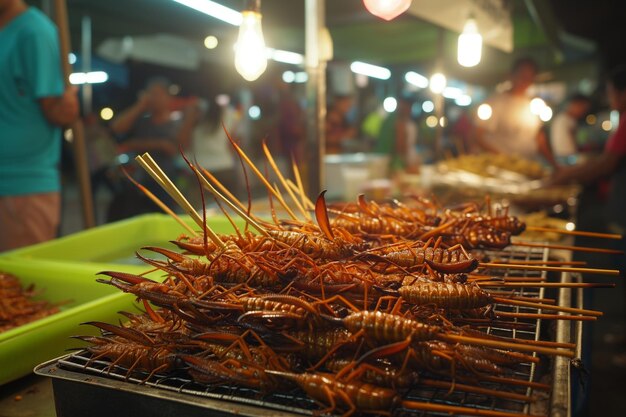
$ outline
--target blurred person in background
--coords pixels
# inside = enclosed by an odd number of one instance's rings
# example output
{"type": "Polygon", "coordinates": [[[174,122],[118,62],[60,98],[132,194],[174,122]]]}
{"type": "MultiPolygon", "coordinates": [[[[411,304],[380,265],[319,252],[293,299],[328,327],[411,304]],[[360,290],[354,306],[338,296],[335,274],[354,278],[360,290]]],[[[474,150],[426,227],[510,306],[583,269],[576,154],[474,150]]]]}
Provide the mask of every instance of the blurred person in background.
{"type": "Polygon", "coordinates": [[[58,167],[61,148],[61,126],[67,126],[78,117],[79,110],[76,87],[65,88],[61,64],[57,29],[47,17],[34,7],[29,7],[21,0],[0,0],[0,251],[16,248],[52,239],[56,236],[60,219],[60,181],[58,167]]]}
{"type": "Polygon", "coordinates": [[[479,151],[515,155],[530,159],[543,155],[552,166],[556,163],[548,145],[545,133],[542,129],[542,123],[538,116],[532,113],[530,107],[531,97],[528,96],[527,91],[534,81],[538,70],[537,64],[531,58],[520,58],[515,61],[511,69],[510,78],[511,87],[507,91],[493,95],[485,102],[491,107],[492,115],[484,121],[477,117],[474,141],[479,151]]]}
{"type": "Polygon", "coordinates": [[[196,104],[190,111],[194,113],[191,117],[196,121],[193,127],[190,146],[193,157],[199,166],[207,170],[232,192],[237,196],[238,177],[235,168],[235,152],[229,141],[226,131],[235,139],[239,117],[236,110],[227,105],[222,105],[204,100],[198,100],[196,104]]]}
{"type": "Polygon", "coordinates": [[[347,116],[351,109],[353,104],[353,99],[349,96],[341,95],[343,96],[336,96],[333,102],[327,111],[325,131],[326,133],[326,154],[337,154],[345,152],[346,142],[355,140],[357,135],[357,130],[348,121],[347,116]]]}
{"type": "Polygon", "coordinates": [[[418,130],[416,123],[412,120],[411,116],[412,100],[406,97],[400,97],[398,101],[397,107],[395,111],[389,114],[382,124],[376,144],[375,151],[378,153],[385,154],[390,156],[390,165],[392,173],[400,171],[412,172],[416,172],[418,168],[417,144],[418,130]]]}
{"type": "MultiPolygon", "coordinates": [[[[172,97],[169,91],[170,83],[166,78],[156,77],[148,82],[145,91],[141,92],[136,102],[112,121],[110,125],[111,132],[124,137],[118,151],[127,154],[123,161],[130,161],[137,155],[148,152],[172,181],[176,182],[178,176],[177,161],[179,146],[188,147],[193,119],[187,116],[182,120],[176,120],[172,111],[172,97]]],[[[110,205],[107,217],[109,221],[116,220],[136,215],[160,210],[157,206],[124,178],[122,178],[115,196],[110,205]]],[[[132,176],[171,208],[177,207],[162,188],[155,183],[144,170],[133,164],[128,167],[132,172],[132,176]]]]}
{"type": "Polygon", "coordinates": [[[299,162],[301,161],[304,153],[305,141],[305,126],[304,113],[292,90],[292,84],[283,82],[281,77],[274,83],[277,94],[277,113],[276,128],[281,151],[286,160],[290,161],[292,157],[299,162]]]}
{"type": "Polygon", "coordinates": [[[570,165],[575,163],[578,158],[578,148],[576,139],[578,128],[578,124],[588,113],[592,102],[588,96],[581,94],[574,94],[568,101],[565,109],[554,118],[550,127],[550,139],[551,147],[556,159],[559,164],[570,165]]]}
{"type": "MultiPolygon", "coordinates": [[[[609,228],[622,235],[626,234],[626,66],[621,66],[610,72],[607,84],[607,95],[611,108],[619,112],[620,116],[618,126],[614,133],[610,136],[601,155],[584,163],[562,168],[556,171],[551,179],[551,184],[563,184],[571,182],[577,182],[583,184],[592,184],[602,179],[610,179],[610,189],[607,204],[607,218],[609,222],[609,228]]],[[[624,256],[620,256],[622,270],[626,266],[624,256]]]]}
{"type": "MultiPolygon", "coordinates": [[[[603,153],[597,157],[575,165],[562,167],[553,174],[550,184],[557,185],[575,182],[587,186],[586,190],[593,190],[593,195],[585,200],[585,191],[579,198],[577,226],[585,230],[599,230],[589,229],[585,219],[591,217],[591,221],[600,222],[607,222],[602,225],[610,232],[622,235],[622,239],[617,242],[617,249],[626,251],[626,182],[626,65],[615,68],[609,75],[607,85],[607,96],[611,108],[619,112],[619,124],[606,143],[603,153]],[[593,211],[597,201],[597,192],[607,180],[609,185],[606,204],[598,210],[593,211]]],[[[626,342],[623,342],[622,351],[612,358],[613,364],[622,367],[626,367],[626,342]]],[[[626,255],[614,255],[612,267],[616,268],[622,271],[626,270],[626,255]]],[[[626,308],[622,324],[626,326],[626,308]]],[[[577,238],[576,244],[582,244],[577,238]]],[[[623,283],[618,283],[625,289],[623,283]]],[[[623,298],[626,299],[626,291],[623,298]]]]}
{"type": "Polygon", "coordinates": [[[367,149],[374,149],[379,137],[381,128],[387,114],[381,102],[374,94],[366,98],[364,106],[365,110],[365,116],[361,124],[360,128],[363,139],[367,144],[367,149]]]}
{"type": "Polygon", "coordinates": [[[141,92],[136,102],[113,120],[110,126],[112,131],[116,134],[126,136],[122,147],[123,151],[140,154],[148,151],[159,164],[165,164],[164,170],[168,173],[167,167],[171,166],[171,162],[178,153],[178,136],[179,124],[173,117],[171,107],[172,98],[169,92],[169,81],[163,78],[154,78],[148,82],[146,90],[141,92]]]}

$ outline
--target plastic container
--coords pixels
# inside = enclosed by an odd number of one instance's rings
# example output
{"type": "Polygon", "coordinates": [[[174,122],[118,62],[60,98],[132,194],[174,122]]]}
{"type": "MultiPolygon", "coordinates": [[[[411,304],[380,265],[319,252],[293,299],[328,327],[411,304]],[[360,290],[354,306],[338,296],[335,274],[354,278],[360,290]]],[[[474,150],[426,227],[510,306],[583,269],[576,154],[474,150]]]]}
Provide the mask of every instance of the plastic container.
{"type": "MultiPolygon", "coordinates": [[[[135,252],[144,246],[157,246],[172,249],[176,248],[169,241],[174,240],[182,234],[189,234],[186,230],[169,216],[162,214],[148,214],[87,230],[51,241],[7,252],[2,256],[32,260],[50,260],[64,262],[97,263],[106,264],[110,268],[123,268],[129,265],[146,265],[135,257],[135,252]]],[[[233,233],[233,228],[224,216],[213,216],[207,218],[207,222],[212,229],[218,233],[233,233]]],[[[187,216],[183,216],[184,220],[196,230],[200,229],[187,216]]]]}
{"type": "Polygon", "coordinates": [[[72,265],[46,261],[28,262],[18,259],[0,258],[0,270],[16,275],[25,287],[34,284],[38,294],[37,299],[44,299],[53,303],[61,303],[60,312],[0,333],[0,385],[31,373],[35,365],[64,353],[68,348],[85,346],[80,341],[71,339],[71,335],[97,334],[96,329],[91,326],[80,326],[80,322],[101,321],[116,322],[120,316],[116,313],[121,310],[137,312],[132,295],[123,293],[111,286],[96,282],[95,274],[103,269],[103,264],[88,264],[72,265]]]}
{"type": "Polygon", "coordinates": [[[324,156],[325,174],[325,186],[327,190],[326,198],[331,199],[346,199],[346,201],[353,201],[360,190],[363,182],[369,179],[379,179],[388,177],[389,155],[375,154],[355,153],[353,154],[329,155],[324,156]]]}
{"type": "MultiPolygon", "coordinates": [[[[116,313],[121,310],[137,312],[133,305],[134,297],[110,286],[96,282],[96,274],[101,271],[110,270],[139,274],[152,268],[136,258],[135,252],[144,246],[152,245],[167,248],[176,249],[169,241],[188,231],[169,216],[160,214],[148,214],[91,229],[51,241],[0,254],[0,270],[17,275],[24,286],[32,284],[41,292],[40,298],[53,302],[65,302],[61,308],[61,312],[25,325],[0,333],[0,385],[29,373],[35,365],[64,353],[67,348],[83,346],[79,341],[68,339],[72,335],[97,333],[91,326],[78,326],[84,321],[104,321],[115,322],[121,317],[116,313]]],[[[233,233],[233,228],[224,216],[211,216],[206,221],[217,233],[233,233]]],[[[198,229],[189,217],[183,216],[184,221],[198,229]]],[[[152,279],[163,274],[157,271],[151,274],[152,279]]],[[[158,254],[150,253],[150,258],[158,258],[158,254]]]]}

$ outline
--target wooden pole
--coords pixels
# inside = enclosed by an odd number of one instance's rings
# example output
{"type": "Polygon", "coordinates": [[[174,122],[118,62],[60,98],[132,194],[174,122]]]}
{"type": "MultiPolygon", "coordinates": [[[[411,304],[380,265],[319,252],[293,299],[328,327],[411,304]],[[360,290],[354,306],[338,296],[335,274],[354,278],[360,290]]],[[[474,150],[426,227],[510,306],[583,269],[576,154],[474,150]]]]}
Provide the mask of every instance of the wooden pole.
{"type": "MultiPolygon", "coordinates": [[[[72,138],[76,169],[76,173],[79,184],[83,218],[83,224],[84,228],[90,228],[95,226],[95,221],[92,196],[90,177],[86,156],[85,140],[84,135],[84,127],[80,118],[71,124],[72,138]]],[[[54,19],[58,29],[59,35],[62,68],[66,87],[69,86],[69,76],[71,72],[71,65],[69,64],[68,57],[71,50],[66,2],[65,0],[55,0],[54,5],[54,19]]]]}
{"type": "Polygon", "coordinates": [[[308,184],[307,190],[309,195],[316,195],[324,188],[325,129],[326,107],[326,63],[320,56],[320,31],[325,25],[325,0],[305,0],[305,65],[308,76],[306,87],[307,110],[306,114],[307,134],[306,140],[307,144],[306,173],[308,184]]]}

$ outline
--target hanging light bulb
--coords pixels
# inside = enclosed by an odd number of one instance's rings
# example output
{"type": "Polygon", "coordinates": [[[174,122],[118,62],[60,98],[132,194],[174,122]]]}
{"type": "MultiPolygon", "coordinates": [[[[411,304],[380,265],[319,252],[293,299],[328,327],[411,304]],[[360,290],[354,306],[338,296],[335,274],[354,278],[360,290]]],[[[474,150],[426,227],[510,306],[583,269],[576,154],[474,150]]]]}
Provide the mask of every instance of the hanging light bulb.
{"type": "Polygon", "coordinates": [[[460,65],[466,67],[472,67],[477,65],[481,61],[482,45],[482,37],[478,31],[477,25],[475,20],[471,15],[464,26],[463,32],[459,35],[458,42],[457,60],[460,65]]]}
{"type": "Polygon", "coordinates": [[[400,15],[408,9],[412,1],[413,0],[363,0],[363,2],[368,11],[374,15],[383,19],[389,21],[400,15]]]}
{"type": "Polygon", "coordinates": [[[447,80],[444,74],[440,73],[434,73],[431,77],[429,81],[429,85],[432,92],[436,94],[441,94],[444,90],[445,89],[447,84],[447,80]]]}
{"type": "Polygon", "coordinates": [[[235,50],[235,68],[244,79],[248,81],[254,81],[267,69],[267,59],[266,48],[261,25],[260,0],[247,1],[247,6],[242,12],[242,21],[239,28],[239,33],[235,50]]]}

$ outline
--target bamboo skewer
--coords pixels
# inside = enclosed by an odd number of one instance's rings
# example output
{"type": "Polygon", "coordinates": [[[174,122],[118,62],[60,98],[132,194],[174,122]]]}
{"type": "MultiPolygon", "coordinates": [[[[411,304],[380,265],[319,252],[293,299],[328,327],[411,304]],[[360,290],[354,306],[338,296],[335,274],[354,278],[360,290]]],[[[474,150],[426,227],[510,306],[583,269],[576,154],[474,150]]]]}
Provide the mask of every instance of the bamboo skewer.
{"type": "Polygon", "coordinates": [[[513,378],[500,377],[484,375],[480,378],[485,381],[498,383],[519,386],[531,388],[545,391],[549,391],[551,388],[551,386],[547,384],[531,381],[522,380],[513,378]]]}
{"type": "Polygon", "coordinates": [[[257,222],[249,216],[235,204],[225,197],[217,190],[213,186],[202,174],[194,165],[190,165],[193,170],[197,173],[200,179],[203,184],[214,196],[216,198],[222,201],[232,209],[236,213],[249,224],[253,227],[261,234],[265,236],[269,236],[268,232],[257,222]]]}
{"type": "Polygon", "coordinates": [[[165,213],[169,215],[191,234],[194,237],[198,236],[198,234],[172,210],[155,195],[145,187],[137,182],[137,181],[130,176],[126,170],[122,168],[123,172],[129,181],[130,181],[137,187],[151,200],[162,209],[165,213]]]}
{"type": "Polygon", "coordinates": [[[567,315],[550,314],[528,313],[517,313],[495,311],[497,317],[509,318],[528,319],[540,319],[557,320],[580,321],[593,321],[597,320],[597,317],[593,316],[567,315]]]}
{"type": "Polygon", "coordinates": [[[515,261],[505,259],[505,260],[494,259],[492,262],[497,263],[511,263],[527,265],[549,265],[572,266],[584,266],[588,263],[584,261],[554,261],[532,260],[513,260],[515,261]]]}
{"type": "Polygon", "coordinates": [[[534,302],[530,302],[519,300],[509,299],[501,297],[492,297],[494,301],[504,304],[535,308],[556,311],[600,317],[604,313],[600,311],[581,309],[561,306],[552,305],[548,305],[534,302]]]}
{"type": "Polygon", "coordinates": [[[616,254],[624,254],[624,252],[620,250],[590,247],[576,246],[565,245],[549,244],[529,242],[517,241],[513,241],[512,244],[514,246],[535,247],[553,249],[558,249],[574,251],[583,252],[595,253],[616,254]]]}
{"type": "Polygon", "coordinates": [[[250,167],[255,174],[263,183],[270,192],[279,202],[283,207],[289,216],[294,220],[298,220],[297,216],[293,212],[285,202],[281,194],[276,191],[264,176],[252,162],[242,149],[231,139],[231,144],[237,152],[250,167]]]}
{"type": "Polygon", "coordinates": [[[429,379],[421,379],[419,382],[427,386],[444,389],[450,389],[452,386],[460,391],[485,395],[489,395],[500,398],[528,402],[532,401],[532,397],[505,391],[494,390],[455,382],[454,385],[452,382],[429,379]]]}
{"type": "Polygon", "coordinates": [[[617,285],[613,283],[579,283],[573,282],[569,283],[551,282],[545,282],[541,283],[535,282],[522,283],[524,282],[516,283],[482,282],[477,282],[477,286],[495,287],[530,288],[613,288],[617,285]]]}
{"type": "Polygon", "coordinates": [[[438,336],[439,339],[444,341],[456,343],[462,343],[481,346],[487,346],[499,349],[507,349],[528,352],[535,352],[553,356],[564,356],[572,358],[574,357],[574,353],[570,350],[562,350],[533,345],[521,344],[486,338],[481,338],[449,334],[448,334],[438,336]]]}
{"type": "Polygon", "coordinates": [[[526,230],[530,231],[547,232],[579,236],[591,237],[620,240],[623,236],[619,234],[614,234],[594,232],[582,231],[568,231],[570,230],[552,228],[535,226],[526,226],[526,230]]]}
{"type": "Polygon", "coordinates": [[[204,223],[202,219],[172,182],[165,174],[147,152],[144,155],[135,157],[135,159],[162,188],[175,200],[206,233],[209,237],[219,248],[224,249],[225,245],[213,230],[204,223]]]}
{"type": "Polygon", "coordinates": [[[558,342],[538,340],[523,339],[517,338],[504,338],[500,336],[490,334],[484,336],[496,340],[502,340],[511,341],[518,344],[525,344],[539,346],[557,348],[573,349],[576,347],[576,343],[562,342],[558,342]]]}
{"type": "Polygon", "coordinates": [[[234,196],[222,183],[207,170],[199,166],[200,171],[217,187],[218,187],[220,191],[226,195],[230,201],[236,204],[241,210],[246,211],[246,208],[241,201],[234,196]]]}
{"type": "Polygon", "coordinates": [[[300,194],[303,201],[303,205],[307,206],[308,209],[314,209],[315,207],[313,203],[307,196],[303,186],[299,169],[295,159],[292,154],[292,168],[298,189],[300,194]]]}
{"type": "Polygon", "coordinates": [[[502,296],[500,297],[516,299],[526,301],[534,301],[539,302],[543,304],[555,304],[557,300],[546,298],[528,297],[515,294],[512,296],[510,292],[504,291],[499,291],[495,290],[493,291],[489,291],[490,295],[502,296]]]}
{"type": "Polygon", "coordinates": [[[588,268],[566,267],[541,266],[537,265],[504,264],[492,263],[480,263],[478,266],[488,268],[515,269],[524,270],[552,271],[559,272],[568,272],[591,273],[597,274],[618,276],[621,272],[619,270],[609,269],[588,268]]]}
{"type": "MultiPolygon", "coordinates": [[[[466,415],[488,417],[522,417],[523,415],[519,413],[475,408],[471,408],[462,406],[455,406],[444,404],[406,400],[401,401],[402,407],[414,410],[430,411],[435,412],[442,413],[466,415]]],[[[535,416],[538,417],[547,417],[545,416],[535,416]]]]}
{"type": "Polygon", "coordinates": [[[474,282],[488,281],[507,282],[542,282],[546,279],[542,277],[536,277],[530,276],[526,277],[522,276],[506,276],[502,277],[494,275],[468,274],[468,280],[474,282]]]}
{"type": "Polygon", "coordinates": [[[289,195],[296,205],[301,214],[305,217],[306,220],[311,221],[311,218],[308,212],[303,207],[298,199],[293,192],[288,186],[284,177],[276,164],[274,159],[269,150],[264,140],[262,144],[263,150],[270,165],[276,174],[279,180],[289,195]]]}

